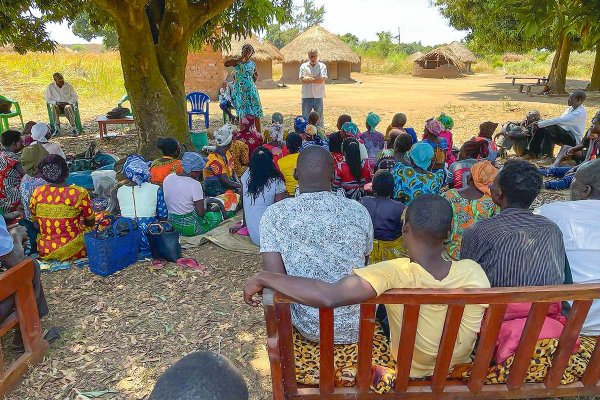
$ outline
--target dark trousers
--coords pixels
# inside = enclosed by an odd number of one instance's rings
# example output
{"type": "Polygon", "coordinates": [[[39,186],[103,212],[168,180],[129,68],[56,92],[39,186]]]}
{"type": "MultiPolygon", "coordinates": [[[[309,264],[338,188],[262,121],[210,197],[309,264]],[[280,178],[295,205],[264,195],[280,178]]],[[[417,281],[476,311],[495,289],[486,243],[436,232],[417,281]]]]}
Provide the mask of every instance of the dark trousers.
{"type": "MultiPolygon", "coordinates": [[[[33,282],[33,288],[37,306],[39,315],[40,318],[46,316],[49,311],[42,286],[41,279],[41,270],[39,265],[36,261],[35,264],[33,282]]],[[[14,300],[13,296],[12,296],[0,302],[0,322],[7,318],[12,312],[14,307],[14,300]]]]}
{"type": "Polygon", "coordinates": [[[553,125],[542,128],[539,128],[533,133],[533,137],[529,144],[529,152],[537,156],[542,155],[553,157],[554,144],[574,146],[577,144],[575,138],[572,133],[564,129],[558,125],[553,125]]]}

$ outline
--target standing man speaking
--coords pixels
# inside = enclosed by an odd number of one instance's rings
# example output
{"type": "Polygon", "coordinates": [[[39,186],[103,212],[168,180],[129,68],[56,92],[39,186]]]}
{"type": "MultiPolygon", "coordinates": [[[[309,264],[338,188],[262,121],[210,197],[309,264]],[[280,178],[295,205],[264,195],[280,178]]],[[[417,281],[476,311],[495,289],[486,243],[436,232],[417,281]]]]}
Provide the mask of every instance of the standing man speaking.
{"type": "Polygon", "coordinates": [[[325,96],[325,80],[328,78],[327,73],[327,68],[325,64],[318,61],[318,53],[316,49],[311,49],[308,54],[309,61],[302,64],[299,71],[299,78],[302,82],[302,116],[307,119],[309,114],[313,110],[318,113],[320,117],[319,122],[319,126],[323,127],[323,99],[325,96]]]}

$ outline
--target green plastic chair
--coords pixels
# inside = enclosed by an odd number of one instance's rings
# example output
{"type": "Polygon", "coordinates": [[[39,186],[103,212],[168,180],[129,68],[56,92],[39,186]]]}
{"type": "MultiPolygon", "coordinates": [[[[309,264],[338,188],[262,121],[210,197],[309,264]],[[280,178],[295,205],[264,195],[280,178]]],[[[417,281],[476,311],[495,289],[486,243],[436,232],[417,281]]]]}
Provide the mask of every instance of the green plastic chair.
{"type": "MultiPolygon", "coordinates": [[[[120,100],[117,105],[117,107],[123,107],[123,105],[125,102],[129,102],[131,106],[131,104],[128,93],[127,95],[126,93],[120,100]]],[[[133,114],[130,107],[130,113],[129,111],[128,116],[133,116],[133,114]]]]}
{"type": "Polygon", "coordinates": [[[19,117],[22,125],[22,129],[24,129],[24,124],[19,103],[18,102],[8,98],[0,95],[0,101],[11,103],[11,110],[14,106],[14,111],[7,113],[0,113],[0,131],[4,131],[9,130],[9,124],[8,119],[14,117],[19,117]]]}
{"type": "MultiPolygon", "coordinates": [[[[83,127],[81,121],[78,104],[78,102],[76,102],[72,105],[73,107],[75,118],[75,127],[77,131],[80,135],[83,131],[83,127]]],[[[47,109],[49,120],[49,124],[51,128],[52,131],[56,130],[55,129],[55,123],[52,111],[50,106],[51,105],[47,103],[47,109]]],[[[59,116],[65,115],[64,114],[64,113],[60,113],[59,116]]]]}

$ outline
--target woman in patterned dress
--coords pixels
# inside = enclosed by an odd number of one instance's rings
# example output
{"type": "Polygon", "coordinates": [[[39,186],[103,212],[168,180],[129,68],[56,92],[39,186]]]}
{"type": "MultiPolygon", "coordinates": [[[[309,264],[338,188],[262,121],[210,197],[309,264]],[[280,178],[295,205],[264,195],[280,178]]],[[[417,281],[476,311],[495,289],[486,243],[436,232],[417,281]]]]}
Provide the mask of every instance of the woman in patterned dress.
{"type": "Polygon", "coordinates": [[[249,44],[245,44],[242,48],[242,53],[240,57],[229,60],[225,62],[225,67],[233,67],[233,74],[234,78],[233,87],[233,103],[240,121],[245,116],[250,115],[255,117],[255,124],[257,132],[262,132],[260,119],[263,115],[262,107],[258,90],[255,83],[258,76],[256,69],[255,63],[250,59],[254,53],[254,48],[249,44]]]}
{"type": "Polygon", "coordinates": [[[412,146],[409,153],[410,165],[406,165],[401,162],[396,162],[392,173],[393,173],[395,184],[393,198],[407,205],[415,198],[423,194],[439,194],[444,180],[444,170],[430,171],[431,167],[434,161],[434,150],[430,145],[424,142],[419,142],[412,146]]]}
{"type": "Polygon", "coordinates": [[[66,181],[69,174],[67,162],[60,156],[51,154],[44,158],[39,166],[42,178],[49,183],[35,189],[30,202],[31,217],[39,231],[37,239],[37,248],[41,259],[64,261],[83,258],[87,255],[84,240],[84,233],[95,224],[95,216],[91,206],[91,199],[86,189],[73,185],[67,186],[66,181]]]}
{"type": "Polygon", "coordinates": [[[2,133],[2,150],[0,153],[0,213],[4,214],[7,219],[15,218],[14,214],[21,205],[21,200],[19,190],[20,182],[22,177],[25,173],[21,165],[18,154],[24,147],[20,132],[9,130],[2,133]]]}

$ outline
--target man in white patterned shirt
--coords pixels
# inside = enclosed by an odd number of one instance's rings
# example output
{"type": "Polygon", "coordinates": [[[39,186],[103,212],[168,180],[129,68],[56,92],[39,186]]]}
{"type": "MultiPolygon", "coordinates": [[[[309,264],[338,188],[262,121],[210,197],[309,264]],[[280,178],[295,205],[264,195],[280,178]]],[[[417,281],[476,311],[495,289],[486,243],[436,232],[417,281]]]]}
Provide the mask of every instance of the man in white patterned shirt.
{"type": "MultiPolygon", "coordinates": [[[[300,153],[295,174],[298,181],[300,194],[296,197],[283,200],[268,207],[260,222],[260,243],[264,270],[289,275],[317,279],[332,283],[352,274],[353,269],[361,268],[366,265],[373,246],[373,228],[370,216],[366,208],[357,202],[331,192],[331,182],[334,171],[333,159],[330,153],[320,146],[310,146],[300,153]]],[[[334,338],[336,344],[358,342],[359,305],[353,305],[334,309],[334,338]]],[[[319,310],[306,306],[294,304],[291,312],[293,324],[304,337],[313,341],[319,341],[319,310]]]]}

